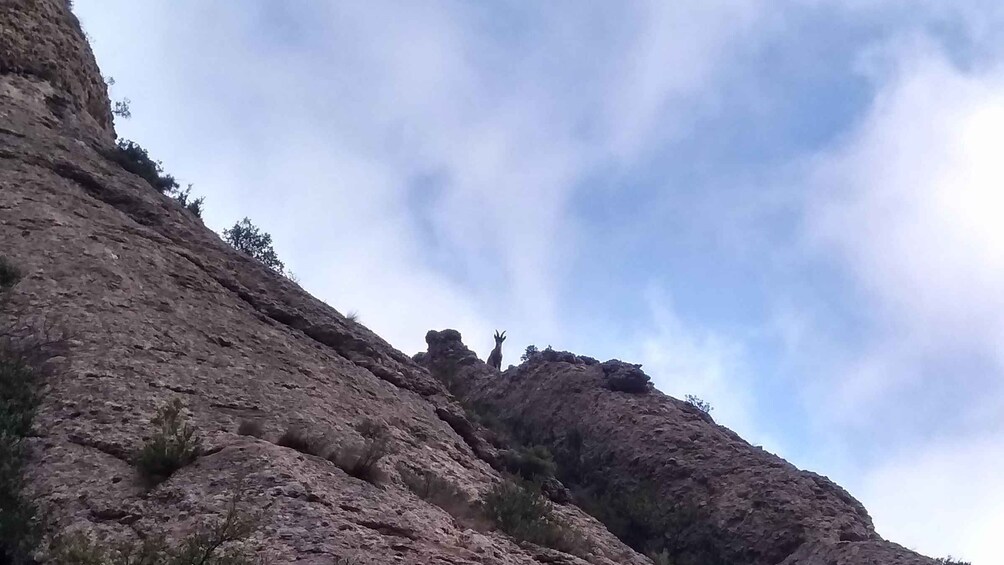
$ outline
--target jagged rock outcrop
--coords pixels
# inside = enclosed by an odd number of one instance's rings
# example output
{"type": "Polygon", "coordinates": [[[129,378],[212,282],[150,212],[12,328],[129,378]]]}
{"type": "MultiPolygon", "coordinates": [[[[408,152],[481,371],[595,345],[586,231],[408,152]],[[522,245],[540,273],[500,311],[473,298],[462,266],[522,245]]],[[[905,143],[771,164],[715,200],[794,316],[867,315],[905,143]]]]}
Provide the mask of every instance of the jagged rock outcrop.
{"type": "Polygon", "coordinates": [[[222,515],[235,489],[244,491],[244,501],[263,518],[250,543],[277,563],[407,563],[498,564],[567,563],[648,563],[590,517],[570,504],[554,509],[583,542],[573,555],[517,542],[496,531],[473,528],[412,493],[401,477],[408,470],[429,474],[454,486],[470,505],[501,477],[487,461],[494,451],[445,388],[424,368],[363,327],[307,294],[298,286],[230,248],[196,218],[106,157],[115,141],[105,88],[78,24],[63,0],[6,0],[0,3],[0,252],[25,275],[9,294],[9,310],[63,328],[69,336],[59,370],[47,378],[30,445],[27,488],[47,518],[47,535],[78,531],[109,542],[136,539],[159,532],[178,540],[208,518],[222,515]],[[136,472],[135,455],[154,430],[150,423],[159,408],[178,398],[203,437],[204,454],[151,489],[136,472]],[[387,425],[393,452],[380,463],[387,477],[377,485],[352,477],[330,461],[273,444],[286,428],[301,428],[336,445],[359,441],[358,425],[368,419],[387,425]],[[262,422],[264,440],[236,434],[241,419],[262,422]]]}
{"type": "Polygon", "coordinates": [[[665,546],[676,563],[772,565],[933,565],[934,561],[879,538],[864,507],[839,486],[819,474],[800,470],[780,458],[751,445],[695,407],[654,390],[638,366],[616,361],[601,362],[563,352],[546,351],[500,375],[478,362],[453,329],[427,334],[428,352],[419,358],[436,375],[444,375],[465,402],[517,424],[524,441],[549,446],[578,491],[594,494],[613,493],[617,500],[637,501],[666,535],[665,546]]]}
{"type": "Polygon", "coordinates": [[[606,387],[613,391],[640,394],[651,392],[653,388],[649,378],[641,369],[640,365],[630,364],[615,360],[605,362],[601,366],[603,371],[606,387]]]}
{"type": "Polygon", "coordinates": [[[112,117],[105,84],[89,47],[82,39],[77,21],[62,2],[34,2],[19,0],[11,0],[3,2],[0,23],[0,73],[5,77],[3,95],[11,102],[27,102],[42,103],[48,111],[34,114],[42,126],[71,130],[76,138],[98,138],[107,142],[114,140],[112,117]]]}

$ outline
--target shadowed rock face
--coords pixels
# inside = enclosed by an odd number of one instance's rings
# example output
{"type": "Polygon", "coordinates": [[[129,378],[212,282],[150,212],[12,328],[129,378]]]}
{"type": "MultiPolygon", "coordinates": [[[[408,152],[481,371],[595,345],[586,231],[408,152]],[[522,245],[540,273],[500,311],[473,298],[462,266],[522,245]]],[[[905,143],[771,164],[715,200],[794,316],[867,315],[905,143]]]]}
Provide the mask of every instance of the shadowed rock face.
{"type": "Polygon", "coordinates": [[[575,555],[517,543],[498,532],[475,528],[413,494],[401,477],[406,471],[428,473],[454,486],[469,509],[501,477],[484,459],[493,460],[493,450],[444,387],[425,369],[361,325],[350,320],[260,264],[234,251],[196,218],[105,157],[115,139],[103,83],[76,21],[62,0],[4,0],[0,2],[0,252],[25,275],[11,291],[2,316],[14,314],[60,326],[72,336],[56,372],[45,380],[45,397],[35,420],[28,464],[28,493],[47,514],[49,535],[79,530],[112,543],[162,532],[174,540],[194,531],[204,519],[221,516],[234,492],[242,487],[248,508],[263,512],[261,525],[250,542],[277,563],[332,563],[345,556],[354,563],[577,564],[648,563],[573,505],[555,505],[555,512],[583,540],[575,555]],[[152,489],[140,478],[133,460],[154,429],[150,422],[159,407],[178,398],[203,438],[204,454],[152,489]],[[301,428],[337,447],[362,440],[355,428],[366,419],[387,425],[393,453],[379,463],[387,478],[377,485],[349,476],[332,462],[273,444],[287,427],[301,428]],[[236,434],[242,418],[262,422],[264,440],[236,434]]]}
{"type": "Polygon", "coordinates": [[[794,564],[894,564],[929,565],[934,561],[879,538],[864,507],[834,482],[814,473],[800,470],[780,458],[751,445],[691,405],[653,390],[638,366],[616,361],[601,362],[563,352],[542,352],[521,366],[506,371],[501,377],[475,362],[454,330],[428,333],[429,352],[422,359],[435,375],[448,374],[465,401],[518,423],[525,440],[549,446],[564,467],[561,474],[578,489],[614,493],[622,499],[638,498],[658,501],[647,508],[667,533],[667,547],[677,563],[794,564]]]}

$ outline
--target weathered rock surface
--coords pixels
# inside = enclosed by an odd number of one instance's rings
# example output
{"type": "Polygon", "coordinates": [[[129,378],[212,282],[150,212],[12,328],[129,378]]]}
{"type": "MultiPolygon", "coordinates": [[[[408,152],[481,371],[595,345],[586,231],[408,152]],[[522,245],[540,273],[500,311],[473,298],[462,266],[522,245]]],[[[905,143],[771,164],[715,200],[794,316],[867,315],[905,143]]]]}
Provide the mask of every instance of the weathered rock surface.
{"type": "Polygon", "coordinates": [[[934,561],[879,538],[864,507],[839,486],[822,476],[798,469],[782,459],[751,445],[692,405],[653,390],[637,366],[617,361],[601,362],[563,352],[542,352],[526,363],[501,374],[477,362],[453,329],[428,333],[429,351],[420,359],[437,375],[445,375],[466,402],[516,421],[533,442],[549,446],[555,453],[568,452],[569,436],[576,436],[575,460],[588,461],[582,485],[655,500],[667,524],[684,516],[686,521],[670,533],[670,546],[682,561],[708,563],[811,565],[931,565],[934,561]]]}
{"type": "Polygon", "coordinates": [[[59,372],[48,379],[31,444],[28,487],[50,520],[49,534],[80,530],[109,541],[138,538],[158,531],[180,538],[208,517],[221,515],[235,490],[243,488],[247,502],[264,514],[254,542],[276,562],[333,563],[346,556],[354,563],[596,563],[647,563],[574,505],[555,509],[584,541],[576,556],[515,542],[499,532],[473,530],[411,492],[402,481],[400,469],[416,469],[449,481],[473,502],[501,477],[470,446],[488,445],[444,387],[422,367],[365,328],[308,295],[296,285],[230,248],[193,216],[105,157],[115,140],[104,85],[76,21],[63,0],[5,0],[0,3],[0,252],[20,268],[25,277],[11,291],[9,308],[59,324],[72,336],[59,372]],[[137,475],[133,457],[153,431],[150,422],[158,407],[179,398],[204,438],[207,453],[151,490],[137,475]],[[394,453],[380,464],[388,476],[379,486],[351,477],[329,461],[271,443],[291,425],[325,437],[334,445],[360,440],[354,427],[366,418],[387,424],[394,453]],[[265,440],[236,435],[241,418],[264,422],[265,440]]]}
{"type": "Polygon", "coordinates": [[[107,141],[115,140],[107,94],[107,88],[88,45],[80,39],[79,24],[62,2],[35,2],[24,0],[6,0],[0,9],[3,16],[0,25],[0,73],[7,76],[18,75],[34,79],[30,85],[21,82],[16,89],[5,84],[3,96],[16,98],[28,91],[39,101],[43,102],[49,111],[36,115],[42,125],[74,130],[76,136],[98,136],[107,141]]]}

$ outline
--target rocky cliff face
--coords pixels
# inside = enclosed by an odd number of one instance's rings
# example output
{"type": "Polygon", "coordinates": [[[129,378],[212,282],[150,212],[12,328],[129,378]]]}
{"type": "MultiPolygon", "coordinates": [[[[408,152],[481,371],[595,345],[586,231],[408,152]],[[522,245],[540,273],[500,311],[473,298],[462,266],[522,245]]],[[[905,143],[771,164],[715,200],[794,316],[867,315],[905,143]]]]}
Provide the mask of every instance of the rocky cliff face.
{"type": "Polygon", "coordinates": [[[559,463],[559,475],[578,495],[574,500],[595,511],[625,539],[640,549],[650,545],[667,552],[679,564],[900,564],[929,565],[932,561],[878,537],[864,507],[839,486],[818,474],[800,470],[785,461],[749,444],[695,407],[654,390],[639,367],[618,361],[600,362],[564,352],[544,351],[523,364],[500,374],[482,364],[461,342],[457,331],[428,333],[429,351],[419,359],[451,386],[468,405],[507,421],[523,442],[548,446],[559,463]]]}
{"type": "Polygon", "coordinates": [[[97,138],[105,142],[114,141],[112,117],[105,84],[89,47],[82,39],[78,22],[63,2],[30,2],[14,0],[2,3],[0,26],[0,73],[5,77],[3,94],[8,103],[17,102],[21,105],[31,102],[45,106],[46,110],[33,113],[43,126],[71,131],[76,138],[97,138]]]}
{"type": "Polygon", "coordinates": [[[650,562],[569,500],[559,484],[549,489],[555,514],[576,542],[562,551],[515,540],[474,516],[485,493],[502,480],[499,450],[486,429],[474,423],[441,379],[450,378],[464,398],[521,416],[540,442],[550,442],[557,452],[573,429],[581,439],[579,476],[609,475],[611,492],[642,494],[667,510],[686,504],[688,525],[675,524],[673,550],[686,557],[701,543],[734,563],[843,564],[931,562],[876,537],[864,509],[836,485],[749,446],[686,405],[650,390],[635,367],[569,358],[531,363],[501,376],[467,353],[458,336],[434,334],[426,361],[432,372],[282,277],[229,247],[192,215],[108,158],[115,138],[105,87],[77,22],[63,0],[5,0],[0,3],[0,254],[23,274],[4,300],[3,322],[16,319],[32,328],[58,328],[67,338],[43,382],[43,397],[29,436],[25,492],[45,521],[36,559],[49,561],[48,541],[75,532],[103,543],[153,538],[181,539],[226,513],[235,491],[258,523],[243,546],[273,562],[324,563],[644,564],[650,562]],[[161,408],[178,399],[204,442],[200,456],[156,485],[137,472],[137,455],[157,431],[151,422],[161,408]],[[380,480],[361,480],[324,457],[277,445],[285,430],[299,430],[332,450],[361,443],[364,421],[387,428],[391,453],[379,462],[380,480]],[[414,485],[415,474],[431,478],[451,495],[447,504],[414,485]],[[242,420],[261,424],[260,438],[236,433],[242,420]]]}

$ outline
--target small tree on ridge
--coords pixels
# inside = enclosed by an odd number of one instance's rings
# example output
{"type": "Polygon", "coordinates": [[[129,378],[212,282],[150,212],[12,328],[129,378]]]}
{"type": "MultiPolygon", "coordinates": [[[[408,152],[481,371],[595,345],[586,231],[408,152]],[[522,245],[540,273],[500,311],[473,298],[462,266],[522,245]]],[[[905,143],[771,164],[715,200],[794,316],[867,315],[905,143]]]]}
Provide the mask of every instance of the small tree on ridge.
{"type": "Polygon", "coordinates": [[[272,270],[282,275],[285,271],[285,267],[283,263],[278,257],[272,245],[271,235],[261,230],[246,217],[231,228],[224,230],[223,235],[225,240],[236,249],[256,259],[272,270]]]}

